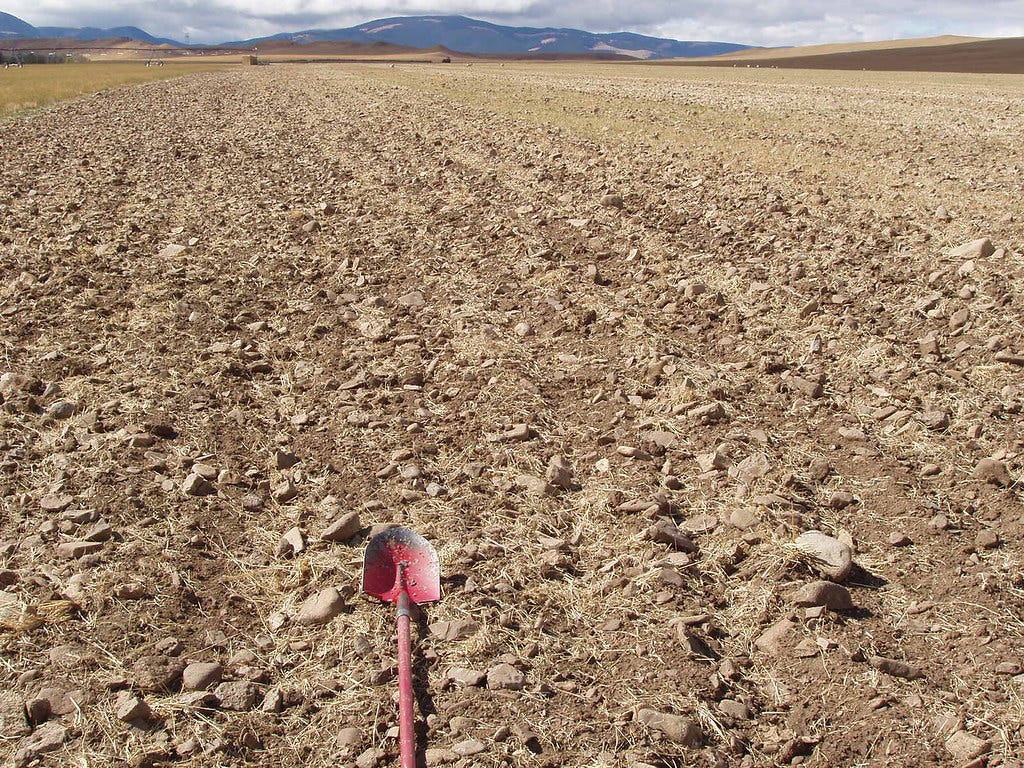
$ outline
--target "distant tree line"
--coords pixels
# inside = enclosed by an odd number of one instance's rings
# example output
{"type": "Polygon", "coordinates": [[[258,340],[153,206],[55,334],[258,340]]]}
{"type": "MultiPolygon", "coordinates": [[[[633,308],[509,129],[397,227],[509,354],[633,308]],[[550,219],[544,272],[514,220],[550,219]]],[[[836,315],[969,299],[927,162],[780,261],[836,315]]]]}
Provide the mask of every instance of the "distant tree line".
{"type": "Polygon", "coordinates": [[[24,51],[23,50],[0,52],[0,65],[6,67],[27,64],[60,64],[76,62],[83,62],[87,60],[82,54],[77,53],[54,51],[46,52],[24,51]]]}

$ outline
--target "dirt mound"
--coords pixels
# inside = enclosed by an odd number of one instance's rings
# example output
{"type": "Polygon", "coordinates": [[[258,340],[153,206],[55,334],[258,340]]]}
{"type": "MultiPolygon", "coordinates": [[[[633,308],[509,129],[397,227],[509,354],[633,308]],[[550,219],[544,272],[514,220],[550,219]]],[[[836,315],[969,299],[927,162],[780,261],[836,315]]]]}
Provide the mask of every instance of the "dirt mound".
{"type": "Polygon", "coordinates": [[[1022,759],[1022,365],[1021,148],[1015,94],[968,80],[800,82],[790,74],[567,66],[361,67],[246,67],[116,91],[5,121],[0,194],[0,753],[16,765],[385,765],[397,755],[393,611],[358,595],[362,548],[374,526],[403,523],[432,540],[441,558],[444,598],[419,617],[415,669],[428,765],[942,765],[1022,759]]]}

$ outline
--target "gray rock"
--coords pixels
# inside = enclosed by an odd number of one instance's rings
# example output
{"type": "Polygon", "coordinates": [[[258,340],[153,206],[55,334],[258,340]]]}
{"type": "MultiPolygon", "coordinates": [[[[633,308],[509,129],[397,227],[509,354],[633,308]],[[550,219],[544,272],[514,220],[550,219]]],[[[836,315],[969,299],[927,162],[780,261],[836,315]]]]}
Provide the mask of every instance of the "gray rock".
{"type": "Polygon", "coordinates": [[[665,544],[681,552],[692,553],[697,551],[697,547],[693,540],[674,523],[667,520],[662,520],[649,527],[646,534],[653,542],[665,544]]]}
{"type": "Polygon", "coordinates": [[[519,442],[531,439],[535,434],[529,424],[525,423],[518,423],[505,432],[493,438],[492,442],[519,442]]]}
{"type": "Polygon", "coordinates": [[[341,747],[356,747],[363,743],[363,735],[361,730],[357,727],[345,727],[340,730],[336,738],[336,744],[341,747]]]}
{"type": "Polygon", "coordinates": [[[965,730],[961,729],[951,734],[945,741],[945,747],[954,757],[957,765],[963,765],[989,752],[992,746],[991,742],[977,737],[965,730]]]}
{"type": "Polygon", "coordinates": [[[887,538],[887,542],[890,546],[897,547],[903,547],[910,546],[913,542],[909,535],[902,531],[892,531],[887,538]]]}
{"type": "Polygon", "coordinates": [[[985,236],[963,244],[955,248],[948,253],[948,258],[953,259],[964,260],[986,258],[994,253],[995,249],[990,239],[985,236]]]}
{"type": "Polygon", "coordinates": [[[258,689],[254,683],[247,681],[223,682],[215,688],[214,695],[219,703],[221,709],[233,711],[247,711],[253,709],[258,699],[258,689]]]}
{"type": "Polygon", "coordinates": [[[302,531],[297,526],[290,529],[281,537],[275,550],[276,557],[281,558],[290,558],[304,551],[306,547],[306,541],[302,531]]]}
{"type": "Polygon", "coordinates": [[[344,542],[349,540],[355,536],[359,531],[361,527],[360,514],[356,511],[352,511],[344,514],[333,521],[321,534],[321,539],[326,541],[337,542],[344,542]]]}
{"type": "Polygon", "coordinates": [[[950,423],[950,415],[948,411],[940,410],[929,410],[921,413],[918,417],[919,422],[931,431],[940,431],[947,428],[950,423]]]}
{"type": "Polygon", "coordinates": [[[972,472],[972,478],[991,484],[1003,487],[1007,487],[1012,484],[1012,479],[1005,463],[991,458],[983,458],[978,463],[972,472]]]}
{"type": "Polygon", "coordinates": [[[186,477],[182,484],[182,492],[189,496],[202,496],[209,495],[215,492],[213,485],[205,478],[198,474],[193,472],[186,477]]]}
{"type": "Polygon", "coordinates": [[[274,466],[279,470],[284,470],[296,465],[300,460],[297,455],[289,451],[279,449],[274,452],[274,466]]]}
{"type": "Polygon", "coordinates": [[[458,755],[450,749],[438,748],[427,748],[424,753],[425,762],[428,767],[453,763],[460,759],[458,755]]]}
{"type": "Polygon", "coordinates": [[[26,708],[20,697],[11,690],[0,692],[0,740],[8,740],[22,737],[29,734],[31,730],[26,715],[26,708]]]}
{"type": "Polygon", "coordinates": [[[1000,538],[997,531],[990,529],[983,529],[975,536],[975,548],[980,550],[993,549],[998,548],[1000,544],[1000,538]]]}
{"type": "Polygon", "coordinates": [[[261,712],[268,713],[279,713],[283,711],[285,704],[285,700],[282,690],[278,687],[273,687],[267,691],[259,708],[261,712]]]}
{"type": "Polygon", "coordinates": [[[754,642],[755,646],[760,650],[773,655],[780,655],[783,650],[783,642],[788,635],[795,629],[796,623],[788,618],[783,618],[765,630],[754,642]]]}
{"type": "MultiPolygon", "coordinates": [[[[35,702],[45,703],[45,708],[48,712],[48,716],[61,716],[73,714],[81,711],[82,705],[86,700],[87,694],[81,690],[68,691],[61,687],[51,685],[42,687],[35,696],[33,701],[28,702],[26,707],[30,713],[35,702]]],[[[41,721],[33,719],[33,723],[41,721]]]]}
{"type": "Polygon", "coordinates": [[[1020,367],[1024,367],[1024,355],[1011,352],[1006,350],[995,352],[993,359],[998,362],[1001,362],[1020,367]]]}
{"type": "Polygon", "coordinates": [[[429,631],[432,636],[443,641],[452,642],[465,639],[476,633],[480,628],[479,622],[469,620],[458,620],[456,621],[446,621],[436,622],[429,625],[429,631]]]}
{"type": "Polygon", "coordinates": [[[554,490],[553,486],[543,479],[532,475],[523,474],[516,477],[515,482],[516,486],[531,495],[540,497],[554,495],[554,490]]]}
{"type": "Polygon", "coordinates": [[[423,293],[417,289],[399,297],[396,301],[398,304],[413,308],[419,308],[426,305],[426,301],[423,293]]]}
{"type": "Polygon", "coordinates": [[[196,691],[205,690],[220,682],[223,671],[221,664],[214,662],[194,662],[185,667],[182,674],[182,689],[188,691],[196,691]]]}
{"type": "Polygon", "coordinates": [[[244,510],[254,512],[262,510],[264,506],[264,503],[260,496],[256,494],[249,493],[244,495],[241,500],[241,505],[244,510]]]}
{"type": "Polygon", "coordinates": [[[751,455],[739,462],[735,467],[735,472],[738,478],[748,484],[757,479],[765,477],[770,470],[770,463],[767,455],[763,452],[759,452],[751,455]]]}
{"type": "Polygon", "coordinates": [[[755,510],[743,507],[735,510],[730,514],[729,523],[736,528],[740,530],[746,530],[759,524],[761,521],[755,510]]]}
{"type": "Polygon", "coordinates": [[[35,729],[31,734],[21,740],[14,756],[14,765],[18,768],[24,768],[43,755],[61,749],[67,737],[68,729],[57,721],[53,721],[44,724],[35,729]]]}
{"type": "Polygon", "coordinates": [[[144,656],[137,660],[133,666],[134,679],[140,690],[164,693],[175,690],[179,685],[186,663],[181,659],[161,654],[144,656]]]}
{"type": "Polygon", "coordinates": [[[483,685],[487,677],[487,673],[460,667],[454,666],[448,668],[445,674],[445,678],[467,687],[474,687],[483,685]]]}
{"type": "Polygon", "coordinates": [[[287,478],[273,489],[272,494],[274,499],[280,503],[286,503],[292,500],[298,496],[298,491],[294,483],[291,478],[287,478]]]}
{"type": "Polygon", "coordinates": [[[337,616],[341,614],[345,607],[346,603],[344,598],[336,588],[330,587],[310,596],[302,605],[295,617],[296,622],[303,625],[318,625],[327,623],[337,616]]]}
{"type": "Polygon", "coordinates": [[[808,467],[808,474],[811,480],[815,482],[823,482],[829,475],[832,471],[832,466],[826,459],[818,457],[812,460],[808,467]]]}
{"type": "Polygon", "coordinates": [[[853,494],[847,491],[835,491],[829,499],[829,507],[836,510],[840,510],[850,506],[855,503],[855,498],[853,494]]]}
{"type": "Polygon", "coordinates": [[[727,414],[723,405],[719,402],[714,402],[702,406],[698,406],[687,411],[687,416],[702,424],[712,424],[727,420],[727,414]]]}
{"type": "Polygon", "coordinates": [[[843,581],[849,576],[853,565],[853,556],[851,548],[846,544],[817,530],[811,530],[803,533],[795,541],[796,548],[808,558],[812,567],[823,575],[838,581],[843,581]]]}
{"type": "Polygon", "coordinates": [[[147,702],[141,697],[122,692],[117,701],[115,713],[116,717],[121,721],[127,723],[136,723],[145,722],[153,719],[153,713],[147,702]]]}
{"type": "Polygon", "coordinates": [[[525,683],[525,675],[519,670],[507,663],[503,663],[495,666],[488,670],[486,678],[488,688],[494,690],[510,690],[517,691],[522,689],[525,683]]]}
{"type": "Polygon", "coordinates": [[[736,720],[747,720],[750,716],[749,708],[741,702],[734,699],[723,699],[718,703],[718,708],[723,714],[736,720]]]}
{"type": "Polygon", "coordinates": [[[451,750],[458,755],[464,757],[480,754],[486,750],[486,746],[481,741],[474,739],[470,739],[452,745],[451,750]]]}
{"type": "Polygon", "coordinates": [[[359,755],[356,759],[356,764],[357,768],[377,768],[386,758],[386,753],[383,749],[377,748],[369,748],[359,755]]]}
{"type": "Polygon", "coordinates": [[[71,506],[75,499],[72,496],[60,494],[48,494],[39,499],[39,503],[40,509],[44,512],[58,514],[71,506]]]}
{"type": "Polygon", "coordinates": [[[652,730],[662,734],[671,741],[690,748],[698,747],[703,737],[701,729],[697,723],[683,716],[660,712],[653,709],[641,709],[637,714],[637,720],[652,730]]]}
{"type": "Polygon", "coordinates": [[[182,254],[187,250],[187,246],[171,243],[161,249],[157,254],[157,258],[164,259],[172,259],[176,258],[182,254]]]}
{"type": "Polygon", "coordinates": [[[59,557],[70,559],[78,559],[99,552],[103,549],[103,543],[96,541],[70,541],[68,542],[63,542],[57,546],[56,552],[59,557]]]}
{"type": "Polygon", "coordinates": [[[49,719],[52,713],[51,707],[51,703],[48,698],[36,696],[24,702],[24,715],[32,725],[38,725],[49,719]]]}
{"type": "Polygon", "coordinates": [[[551,457],[546,468],[545,477],[548,483],[552,485],[566,490],[571,489],[574,483],[574,477],[572,467],[564,456],[556,455],[551,457]]]}
{"type": "Polygon", "coordinates": [[[104,522],[100,522],[90,528],[82,538],[87,542],[104,542],[110,540],[115,532],[109,523],[104,522]]]}
{"type": "Polygon", "coordinates": [[[56,401],[47,410],[47,414],[55,419],[64,420],[70,418],[74,415],[76,408],[74,403],[67,401],[56,401]]]}
{"type": "Polygon", "coordinates": [[[796,605],[803,607],[823,606],[830,610],[838,612],[851,611],[854,607],[849,591],[843,586],[830,581],[815,581],[802,586],[791,598],[796,605]]]}
{"type": "Polygon", "coordinates": [[[729,467],[730,461],[727,455],[721,449],[717,449],[710,453],[697,455],[696,460],[701,472],[707,472],[724,470],[729,467]]]}
{"type": "Polygon", "coordinates": [[[925,677],[924,672],[918,668],[905,662],[889,658],[877,656],[872,656],[867,660],[871,666],[889,675],[906,679],[917,679],[925,677]]]}

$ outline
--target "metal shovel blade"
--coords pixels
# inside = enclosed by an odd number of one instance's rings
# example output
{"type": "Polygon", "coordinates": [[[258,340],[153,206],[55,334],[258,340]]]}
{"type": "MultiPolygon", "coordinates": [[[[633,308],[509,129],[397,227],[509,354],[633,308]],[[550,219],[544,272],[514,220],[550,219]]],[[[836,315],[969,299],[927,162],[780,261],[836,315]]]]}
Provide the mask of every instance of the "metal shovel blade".
{"type": "Polygon", "coordinates": [[[372,538],[365,550],[363,567],[362,590],[388,603],[396,602],[402,590],[402,575],[403,569],[406,590],[412,603],[434,602],[440,600],[440,569],[437,554],[429,542],[418,534],[406,528],[398,527],[383,531],[372,538]]]}

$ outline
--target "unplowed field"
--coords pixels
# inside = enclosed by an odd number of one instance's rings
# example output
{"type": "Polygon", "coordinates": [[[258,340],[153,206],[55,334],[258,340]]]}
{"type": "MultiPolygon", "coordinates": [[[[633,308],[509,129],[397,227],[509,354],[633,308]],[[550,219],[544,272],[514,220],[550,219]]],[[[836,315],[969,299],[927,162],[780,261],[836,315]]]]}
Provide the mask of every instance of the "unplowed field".
{"type": "Polygon", "coordinates": [[[1019,765],[1024,753],[1024,513],[1021,478],[1024,467],[1024,152],[1019,121],[1024,79],[479,63],[473,66],[257,66],[110,91],[2,122],[0,183],[0,757],[16,765],[397,766],[394,609],[359,595],[362,549],[375,525],[405,524],[431,540],[442,561],[444,598],[419,616],[415,646],[421,757],[428,765],[521,766],[1019,765]]]}

